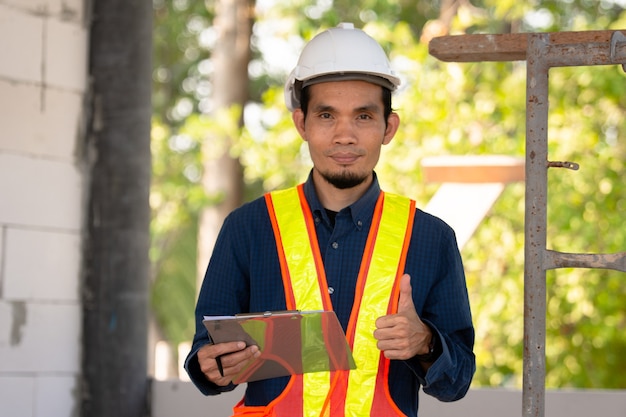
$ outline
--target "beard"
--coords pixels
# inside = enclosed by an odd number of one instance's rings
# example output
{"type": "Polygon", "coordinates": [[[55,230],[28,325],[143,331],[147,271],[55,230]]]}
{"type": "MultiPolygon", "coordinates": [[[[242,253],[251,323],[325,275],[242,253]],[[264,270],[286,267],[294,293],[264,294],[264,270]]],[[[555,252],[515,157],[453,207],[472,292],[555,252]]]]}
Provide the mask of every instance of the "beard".
{"type": "Polygon", "coordinates": [[[320,172],[320,174],[324,180],[338,189],[346,189],[353,188],[363,183],[369,177],[366,175],[360,175],[355,173],[349,172],[343,171],[345,172],[338,173],[320,172]]]}

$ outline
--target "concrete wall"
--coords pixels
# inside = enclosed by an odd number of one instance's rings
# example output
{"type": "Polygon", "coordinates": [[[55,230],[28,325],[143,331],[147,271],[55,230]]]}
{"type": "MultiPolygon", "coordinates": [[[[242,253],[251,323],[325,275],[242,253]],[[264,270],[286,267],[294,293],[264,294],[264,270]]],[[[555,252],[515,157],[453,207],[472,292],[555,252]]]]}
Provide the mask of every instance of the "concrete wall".
{"type": "MultiPolygon", "coordinates": [[[[230,417],[233,405],[240,400],[243,394],[243,387],[239,387],[233,392],[214,397],[204,397],[190,382],[176,381],[155,381],[153,385],[153,417],[170,417],[182,414],[186,417],[230,417]]],[[[420,417],[509,417],[522,416],[522,394],[520,390],[497,389],[471,389],[464,399],[451,403],[442,403],[424,394],[420,395],[420,417]]],[[[566,390],[562,391],[548,391],[546,395],[545,417],[622,417],[626,416],[626,391],[595,391],[566,390]]]]}
{"type": "Polygon", "coordinates": [[[76,415],[79,399],[77,395],[81,351],[81,313],[79,283],[83,197],[83,176],[78,160],[80,131],[83,122],[82,105],[87,83],[88,31],[85,26],[84,0],[0,0],[0,417],[60,417],[76,415]]]}

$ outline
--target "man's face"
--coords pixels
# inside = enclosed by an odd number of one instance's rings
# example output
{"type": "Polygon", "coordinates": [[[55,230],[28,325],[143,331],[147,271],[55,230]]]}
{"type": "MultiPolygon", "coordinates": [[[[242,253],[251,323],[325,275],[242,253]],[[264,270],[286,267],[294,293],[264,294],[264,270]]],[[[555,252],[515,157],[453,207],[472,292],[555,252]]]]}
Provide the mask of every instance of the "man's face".
{"type": "Polygon", "coordinates": [[[379,159],[381,146],[390,142],[398,128],[399,120],[398,115],[393,112],[385,124],[381,87],[364,81],[339,81],[315,84],[309,87],[309,102],[306,120],[301,109],[296,109],[293,114],[294,123],[303,139],[307,141],[314,168],[314,176],[319,176],[337,188],[343,189],[355,187],[371,178],[373,170],[379,159]]]}

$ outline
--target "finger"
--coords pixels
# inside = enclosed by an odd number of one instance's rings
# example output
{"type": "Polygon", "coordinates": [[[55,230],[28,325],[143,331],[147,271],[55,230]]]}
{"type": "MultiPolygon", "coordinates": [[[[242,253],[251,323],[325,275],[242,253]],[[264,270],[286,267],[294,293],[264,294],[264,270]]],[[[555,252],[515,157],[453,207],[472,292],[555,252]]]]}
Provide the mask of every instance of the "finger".
{"type": "Polygon", "coordinates": [[[398,305],[398,313],[415,312],[415,308],[412,295],[412,288],[410,280],[410,276],[408,274],[404,274],[401,278],[400,287],[400,293],[398,305]]]}
{"type": "Polygon", "coordinates": [[[238,341],[236,342],[232,342],[213,344],[208,344],[202,347],[198,352],[198,357],[200,360],[205,359],[214,359],[219,356],[243,350],[246,346],[245,342],[238,341]]]}
{"type": "Polygon", "coordinates": [[[400,290],[397,313],[380,317],[375,322],[376,329],[374,336],[377,340],[392,339],[403,336],[413,321],[420,322],[419,316],[417,314],[413,300],[412,293],[412,288],[410,280],[410,275],[405,274],[401,277],[400,286],[400,290]]]}
{"type": "Polygon", "coordinates": [[[218,368],[219,374],[218,376],[214,371],[210,378],[218,385],[226,386],[232,382],[234,378],[238,375],[261,355],[260,349],[256,345],[252,345],[241,351],[228,354],[217,359],[221,365],[221,372],[218,368]]]}
{"type": "Polygon", "coordinates": [[[224,375],[235,375],[245,367],[250,361],[255,359],[260,356],[261,353],[257,345],[253,345],[241,351],[229,354],[219,357],[222,364],[224,375]]]}
{"type": "Polygon", "coordinates": [[[208,344],[199,349],[197,356],[201,371],[211,379],[213,374],[218,371],[217,358],[230,353],[240,351],[245,348],[245,342],[227,342],[229,343],[208,344]]]}
{"type": "Polygon", "coordinates": [[[233,350],[233,343],[225,343],[214,345],[205,345],[198,353],[198,358],[202,371],[209,380],[221,386],[226,386],[231,382],[233,377],[239,373],[250,361],[255,359],[261,354],[258,346],[254,345],[246,348],[244,342],[234,342],[237,349],[244,347],[240,350],[233,350]],[[224,352],[221,356],[218,352],[224,352]]]}

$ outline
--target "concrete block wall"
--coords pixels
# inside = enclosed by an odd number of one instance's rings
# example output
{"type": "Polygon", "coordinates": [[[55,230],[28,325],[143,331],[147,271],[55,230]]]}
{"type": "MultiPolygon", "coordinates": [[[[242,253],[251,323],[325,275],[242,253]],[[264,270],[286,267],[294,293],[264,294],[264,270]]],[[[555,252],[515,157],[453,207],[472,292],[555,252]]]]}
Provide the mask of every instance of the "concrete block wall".
{"type": "Polygon", "coordinates": [[[81,257],[81,229],[83,221],[83,195],[84,181],[80,147],[81,129],[84,122],[83,101],[87,85],[88,33],[84,0],[0,0],[0,416],[21,417],[67,417],[79,415],[78,385],[81,361],[81,310],[79,280],[81,257]]]}
{"type": "MultiPolygon", "coordinates": [[[[228,417],[232,415],[232,407],[243,397],[245,385],[239,386],[232,392],[206,397],[201,394],[191,382],[169,380],[169,381],[153,381],[152,410],[152,417],[169,417],[179,415],[183,409],[185,417],[228,417]]],[[[465,398],[456,402],[443,403],[421,392],[420,397],[419,415],[423,417],[514,417],[523,415],[522,400],[523,393],[519,390],[494,388],[470,389],[465,398]]],[[[587,417],[591,416],[608,417],[626,417],[626,390],[547,390],[545,402],[545,416],[550,417],[587,417]]]]}

